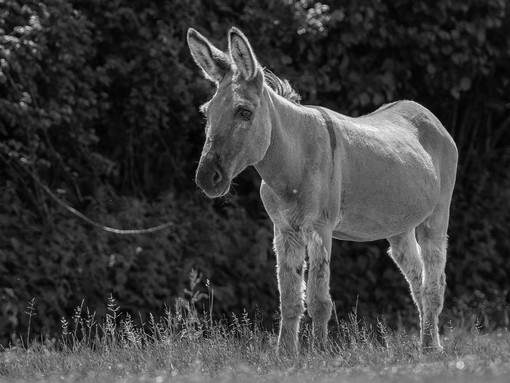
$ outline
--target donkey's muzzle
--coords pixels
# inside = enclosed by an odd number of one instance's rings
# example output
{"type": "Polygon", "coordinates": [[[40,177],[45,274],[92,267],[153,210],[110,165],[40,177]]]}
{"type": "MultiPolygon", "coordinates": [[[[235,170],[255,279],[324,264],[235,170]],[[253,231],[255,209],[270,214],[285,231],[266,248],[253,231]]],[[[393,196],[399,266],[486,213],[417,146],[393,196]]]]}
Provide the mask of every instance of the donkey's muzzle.
{"type": "Polygon", "coordinates": [[[206,161],[201,161],[197,170],[196,179],[197,184],[209,197],[213,198],[221,196],[227,193],[229,189],[230,182],[219,165],[217,160],[214,158],[206,161]]]}

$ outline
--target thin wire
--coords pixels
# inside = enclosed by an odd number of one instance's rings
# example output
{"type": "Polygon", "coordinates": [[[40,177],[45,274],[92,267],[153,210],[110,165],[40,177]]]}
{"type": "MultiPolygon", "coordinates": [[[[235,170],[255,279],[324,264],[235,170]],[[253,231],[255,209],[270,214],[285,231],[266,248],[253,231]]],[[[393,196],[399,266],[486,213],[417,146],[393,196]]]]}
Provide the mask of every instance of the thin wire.
{"type": "MultiPolygon", "coordinates": [[[[91,219],[80,212],[63,201],[49,189],[49,187],[45,185],[35,173],[30,170],[23,160],[18,161],[21,166],[36,182],[56,203],[73,214],[80,218],[84,221],[107,232],[122,235],[144,234],[156,232],[167,228],[173,226],[173,222],[168,222],[153,227],[141,229],[129,229],[125,230],[103,225],[91,219]]],[[[8,164],[9,162],[1,153],[0,156],[4,162],[8,164]]]]}

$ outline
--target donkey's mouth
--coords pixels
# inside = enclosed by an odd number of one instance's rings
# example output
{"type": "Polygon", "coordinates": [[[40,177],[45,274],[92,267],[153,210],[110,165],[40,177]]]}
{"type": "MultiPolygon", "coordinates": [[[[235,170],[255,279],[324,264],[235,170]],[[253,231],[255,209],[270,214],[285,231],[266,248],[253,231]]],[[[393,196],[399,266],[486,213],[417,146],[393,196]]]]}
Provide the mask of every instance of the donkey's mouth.
{"type": "MultiPolygon", "coordinates": [[[[215,196],[218,197],[222,197],[229,193],[231,184],[231,182],[229,181],[225,183],[225,187],[224,188],[219,195],[215,196]]],[[[216,197],[211,197],[214,198],[216,197]]]]}
{"type": "Polygon", "coordinates": [[[200,187],[209,198],[216,198],[225,196],[225,195],[229,193],[231,181],[226,181],[220,185],[216,186],[218,187],[212,188],[207,188],[207,189],[202,186],[197,182],[199,187],[200,187]]]}
{"type": "Polygon", "coordinates": [[[197,184],[205,193],[209,198],[214,198],[223,196],[229,192],[231,181],[230,179],[216,161],[209,161],[200,164],[197,170],[196,179],[197,184]]]}

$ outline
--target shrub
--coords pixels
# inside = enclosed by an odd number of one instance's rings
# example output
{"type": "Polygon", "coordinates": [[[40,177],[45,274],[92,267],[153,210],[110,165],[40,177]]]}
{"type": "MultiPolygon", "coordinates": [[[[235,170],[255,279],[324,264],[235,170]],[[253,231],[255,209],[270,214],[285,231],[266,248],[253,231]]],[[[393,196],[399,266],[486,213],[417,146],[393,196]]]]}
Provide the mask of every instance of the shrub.
{"type": "MultiPolygon", "coordinates": [[[[451,212],[447,304],[478,310],[484,297],[508,303],[508,263],[504,257],[510,246],[505,230],[509,214],[508,88],[510,81],[507,65],[510,53],[508,34],[510,26],[508,6],[504,0],[467,3],[457,0],[432,7],[424,1],[333,1],[328,5],[311,1],[270,1],[257,3],[240,1],[199,2],[117,1],[7,0],[0,12],[0,252],[0,284],[14,288],[23,304],[35,296],[38,307],[37,331],[50,331],[58,327],[59,319],[84,299],[91,308],[111,293],[134,317],[160,311],[180,294],[192,267],[198,270],[214,291],[216,315],[258,306],[269,324],[278,305],[271,241],[272,229],[258,197],[259,177],[251,170],[238,177],[237,193],[229,201],[211,202],[204,199],[192,181],[203,140],[203,122],[196,108],[213,92],[213,86],[199,75],[186,46],[185,36],[188,26],[196,27],[222,49],[226,48],[226,33],[231,24],[240,27],[251,40],[261,63],[288,80],[301,92],[304,103],[325,105],[345,113],[358,115],[398,98],[411,98],[424,104],[437,114],[458,143],[460,155],[458,180],[451,212]],[[65,201],[99,222],[126,228],[148,226],[170,219],[174,227],[157,234],[130,237],[114,236],[94,229],[56,206],[19,163],[23,162],[65,201]]],[[[385,311],[393,325],[409,325],[416,318],[405,281],[386,254],[387,244],[383,241],[371,244],[335,243],[332,265],[332,294],[341,315],[356,306],[361,316],[385,311]]]]}

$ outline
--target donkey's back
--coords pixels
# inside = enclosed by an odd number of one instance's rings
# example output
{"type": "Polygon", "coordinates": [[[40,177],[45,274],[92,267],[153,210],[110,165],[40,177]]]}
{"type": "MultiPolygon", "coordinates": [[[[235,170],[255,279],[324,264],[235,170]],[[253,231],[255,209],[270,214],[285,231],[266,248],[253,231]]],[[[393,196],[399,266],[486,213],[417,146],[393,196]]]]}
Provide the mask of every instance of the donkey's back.
{"type": "Polygon", "coordinates": [[[382,129],[385,127],[390,127],[397,133],[405,134],[412,133],[429,152],[439,152],[448,147],[451,152],[457,153],[456,146],[452,138],[445,128],[433,113],[423,106],[413,101],[403,100],[384,105],[372,113],[353,119],[363,123],[368,123],[373,125],[377,125],[382,129]],[[445,143],[447,147],[443,147],[445,143]]]}

